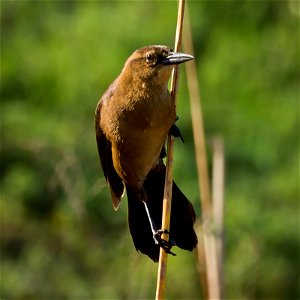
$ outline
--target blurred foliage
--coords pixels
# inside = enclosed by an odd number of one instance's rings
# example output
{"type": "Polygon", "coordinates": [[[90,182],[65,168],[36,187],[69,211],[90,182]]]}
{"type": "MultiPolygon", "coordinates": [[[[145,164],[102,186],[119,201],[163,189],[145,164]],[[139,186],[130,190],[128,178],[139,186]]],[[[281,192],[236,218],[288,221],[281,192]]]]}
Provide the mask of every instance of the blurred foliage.
{"type": "MultiPolygon", "coordinates": [[[[96,103],[108,85],[120,71],[126,58],[135,49],[148,44],[173,44],[178,5],[173,1],[1,1],[1,158],[0,162],[1,194],[1,299],[133,299],[154,298],[157,265],[135,251],[127,226],[127,207],[125,198],[118,213],[113,212],[108,190],[100,170],[95,141],[93,120],[96,103]]],[[[190,9],[209,152],[211,139],[217,135],[224,137],[226,153],[226,185],[224,290],[226,299],[299,299],[299,38],[299,1],[190,1],[190,9]]],[[[183,67],[178,104],[179,121],[186,143],[176,142],[175,159],[175,179],[195,205],[199,216],[200,211],[188,97],[183,67]]],[[[169,258],[167,293],[169,299],[188,299],[199,298],[201,294],[194,256],[190,253],[174,249],[178,256],[169,258]]]]}

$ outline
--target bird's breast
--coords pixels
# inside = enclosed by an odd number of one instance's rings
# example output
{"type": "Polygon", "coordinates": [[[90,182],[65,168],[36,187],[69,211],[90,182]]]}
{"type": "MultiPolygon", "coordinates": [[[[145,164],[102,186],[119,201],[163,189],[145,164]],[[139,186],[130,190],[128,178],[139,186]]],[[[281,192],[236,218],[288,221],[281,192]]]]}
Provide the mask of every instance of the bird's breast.
{"type": "Polygon", "coordinates": [[[131,101],[113,116],[112,125],[113,147],[115,152],[114,163],[120,171],[120,176],[128,183],[132,182],[136,185],[142,184],[145,178],[151,169],[157,162],[162,148],[169,130],[171,126],[175,121],[176,114],[175,109],[175,105],[168,91],[166,90],[154,95],[150,94],[144,95],[143,99],[137,97],[140,95],[135,95],[136,99],[132,98],[131,101]]]}

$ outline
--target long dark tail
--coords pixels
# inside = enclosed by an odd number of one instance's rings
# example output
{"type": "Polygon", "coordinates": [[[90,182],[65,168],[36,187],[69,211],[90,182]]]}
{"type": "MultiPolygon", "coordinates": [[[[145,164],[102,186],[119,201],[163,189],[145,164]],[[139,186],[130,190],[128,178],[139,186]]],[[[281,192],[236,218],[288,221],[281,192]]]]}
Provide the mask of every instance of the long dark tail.
{"type": "MultiPolygon", "coordinates": [[[[175,243],[180,248],[191,251],[197,246],[197,237],[193,228],[193,225],[195,221],[195,212],[191,203],[180,190],[177,185],[173,181],[171,216],[170,233],[170,237],[175,243]]],[[[159,246],[155,244],[149,221],[146,213],[144,204],[129,186],[126,186],[128,201],[128,217],[130,230],[134,244],[137,250],[149,256],[154,261],[158,261],[159,257],[159,246]]],[[[164,189],[165,167],[162,162],[148,174],[143,186],[147,196],[147,202],[151,217],[157,229],[161,229],[162,209],[163,195],[164,189]]]]}

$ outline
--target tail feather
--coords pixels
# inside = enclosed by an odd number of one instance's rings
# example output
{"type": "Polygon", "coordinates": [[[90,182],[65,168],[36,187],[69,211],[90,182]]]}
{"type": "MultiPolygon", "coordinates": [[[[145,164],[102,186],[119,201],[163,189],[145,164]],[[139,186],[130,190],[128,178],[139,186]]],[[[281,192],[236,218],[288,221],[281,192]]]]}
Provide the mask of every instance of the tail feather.
{"type": "MultiPolygon", "coordinates": [[[[136,249],[144,254],[148,255],[153,261],[157,262],[159,258],[159,246],[154,243],[153,235],[151,231],[150,225],[145,209],[144,205],[141,200],[137,198],[133,191],[127,186],[126,186],[128,202],[128,219],[129,227],[134,244],[136,249]]],[[[156,223],[154,220],[155,224],[160,224],[156,223]]]]}
{"type": "MultiPolygon", "coordinates": [[[[170,237],[175,243],[180,248],[191,251],[197,246],[197,238],[193,226],[195,219],[195,212],[191,203],[180,190],[173,181],[171,214],[170,237]]],[[[159,246],[154,243],[149,221],[145,209],[144,205],[131,188],[127,185],[126,187],[128,200],[128,218],[130,230],[136,249],[147,255],[154,261],[158,261],[159,257],[159,246]]],[[[147,202],[150,214],[157,229],[161,229],[162,208],[164,188],[165,166],[161,163],[149,173],[143,185],[144,190],[147,195],[147,202]]]]}

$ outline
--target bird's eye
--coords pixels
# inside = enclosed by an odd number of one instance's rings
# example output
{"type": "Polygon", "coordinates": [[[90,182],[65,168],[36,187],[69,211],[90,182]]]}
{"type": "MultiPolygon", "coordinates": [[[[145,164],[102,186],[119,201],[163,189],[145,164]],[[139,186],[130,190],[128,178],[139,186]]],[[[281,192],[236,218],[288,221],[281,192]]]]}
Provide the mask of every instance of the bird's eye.
{"type": "Polygon", "coordinates": [[[154,55],[152,54],[147,54],[146,57],[146,61],[149,62],[153,61],[154,57],[154,55]]]}

